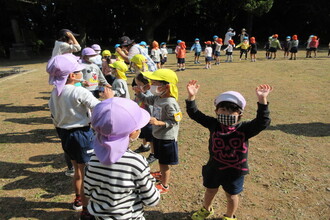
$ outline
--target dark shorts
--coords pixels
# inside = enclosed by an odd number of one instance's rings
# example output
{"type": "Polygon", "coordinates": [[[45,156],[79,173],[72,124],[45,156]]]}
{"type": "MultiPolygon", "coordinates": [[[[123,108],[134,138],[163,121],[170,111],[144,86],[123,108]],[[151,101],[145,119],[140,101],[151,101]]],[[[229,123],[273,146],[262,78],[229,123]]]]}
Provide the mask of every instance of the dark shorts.
{"type": "Polygon", "coordinates": [[[56,128],[58,134],[61,140],[63,150],[70,158],[70,159],[75,161],[79,164],[87,163],[90,159],[90,158],[94,151],[92,147],[92,140],[94,136],[93,131],[90,127],[91,126],[85,126],[87,127],[75,128],[69,130],[60,128],[56,128]]]}
{"type": "Polygon", "coordinates": [[[177,58],[177,62],[180,64],[186,63],[185,62],[185,58],[177,58]]]}
{"type": "Polygon", "coordinates": [[[297,47],[292,47],[290,50],[291,53],[297,53],[298,50],[297,47]]]}
{"type": "Polygon", "coordinates": [[[311,51],[316,51],[316,48],[312,47],[308,50],[311,51]]]}
{"type": "Polygon", "coordinates": [[[167,57],[165,57],[161,59],[161,63],[162,65],[166,63],[167,61],[167,57]]]}
{"type": "Polygon", "coordinates": [[[201,52],[195,52],[195,56],[200,56],[201,52]]]}
{"type": "Polygon", "coordinates": [[[219,171],[218,168],[216,168],[206,165],[202,166],[203,184],[206,188],[217,188],[221,186],[224,190],[226,192],[230,194],[231,195],[236,195],[242,192],[243,191],[244,179],[244,174],[243,176],[235,177],[225,176],[219,175],[219,171]]]}
{"type": "Polygon", "coordinates": [[[173,140],[162,140],[155,138],[153,138],[154,151],[155,157],[156,158],[158,159],[160,164],[175,165],[179,163],[178,158],[178,146],[177,141],[173,140]]]}
{"type": "Polygon", "coordinates": [[[257,54],[257,50],[253,49],[251,49],[250,52],[250,54],[257,54]]]}
{"type": "Polygon", "coordinates": [[[216,56],[220,56],[220,51],[215,51],[214,55],[216,56]]]}
{"type": "Polygon", "coordinates": [[[277,48],[271,47],[270,47],[269,51],[272,52],[277,52],[277,48]]]}
{"type": "Polygon", "coordinates": [[[226,51],[226,55],[232,55],[232,52],[230,52],[226,51]]]}
{"type": "Polygon", "coordinates": [[[248,50],[246,49],[240,49],[240,53],[242,54],[244,54],[242,53],[247,54],[248,50]]]}
{"type": "Polygon", "coordinates": [[[289,52],[289,48],[283,48],[285,52],[289,52]]]}
{"type": "Polygon", "coordinates": [[[212,57],[205,57],[205,61],[207,62],[211,62],[213,60],[212,57]]]}
{"type": "Polygon", "coordinates": [[[151,124],[147,124],[146,126],[141,129],[141,132],[139,138],[144,139],[148,142],[152,142],[153,141],[152,130],[152,126],[151,124]]]}

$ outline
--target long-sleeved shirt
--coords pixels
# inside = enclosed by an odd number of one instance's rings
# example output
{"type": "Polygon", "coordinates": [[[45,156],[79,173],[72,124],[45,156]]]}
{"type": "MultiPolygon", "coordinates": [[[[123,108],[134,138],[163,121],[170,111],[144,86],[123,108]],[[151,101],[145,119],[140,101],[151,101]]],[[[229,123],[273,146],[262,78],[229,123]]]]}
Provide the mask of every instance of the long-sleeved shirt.
{"type": "Polygon", "coordinates": [[[99,86],[99,84],[105,85],[109,85],[109,84],[106,80],[100,69],[97,65],[92,63],[92,64],[83,63],[84,67],[85,67],[82,71],[84,80],[86,80],[87,81],[89,86],[86,86],[85,88],[90,91],[98,90],[99,86]]]}
{"type": "Polygon", "coordinates": [[[248,158],[249,139],[258,134],[270,124],[268,105],[258,104],[257,117],[250,121],[246,121],[230,126],[220,124],[216,118],[208,116],[199,111],[195,102],[186,100],[186,107],[189,117],[209,130],[210,134],[209,139],[209,158],[208,165],[217,168],[221,174],[231,176],[241,176],[249,173],[247,158],[248,158]]]}
{"type": "Polygon", "coordinates": [[[282,49],[281,45],[278,39],[274,39],[270,41],[270,48],[277,48],[282,49]]]}
{"type": "Polygon", "coordinates": [[[52,57],[57,56],[55,55],[60,55],[68,53],[72,53],[77,52],[81,50],[81,46],[78,44],[69,44],[65,42],[59,41],[55,41],[55,44],[52,53],[52,57]]]}
{"type": "Polygon", "coordinates": [[[233,45],[229,44],[224,50],[224,51],[233,52],[233,49],[235,45],[233,45]]]}
{"type": "Polygon", "coordinates": [[[84,191],[86,196],[90,198],[88,206],[88,210],[91,214],[100,218],[101,219],[133,220],[138,219],[144,219],[143,216],[144,212],[142,207],[147,206],[153,206],[157,205],[160,199],[160,194],[154,185],[154,179],[150,174],[150,170],[148,163],[144,157],[128,149],[121,158],[116,163],[109,165],[104,165],[100,163],[96,155],[92,156],[88,164],[84,180],[84,191]]]}
{"type": "Polygon", "coordinates": [[[289,46],[289,50],[294,47],[298,47],[299,44],[299,40],[291,40],[289,46]]]}
{"type": "Polygon", "coordinates": [[[51,113],[53,122],[55,126],[61,128],[65,129],[69,129],[88,126],[90,122],[90,109],[93,109],[100,101],[94,97],[92,93],[82,87],[76,87],[73,85],[65,85],[62,91],[60,96],[57,96],[56,89],[53,89],[49,102],[49,106],[51,113]]]}
{"type": "Polygon", "coordinates": [[[190,51],[194,51],[193,50],[198,53],[199,52],[203,51],[202,50],[201,44],[199,43],[194,43],[191,48],[190,51]]]}
{"type": "Polygon", "coordinates": [[[130,96],[128,88],[127,83],[125,80],[121,79],[115,79],[112,84],[112,89],[114,93],[114,96],[119,97],[126,98],[130,99],[130,96]]]}
{"type": "Polygon", "coordinates": [[[165,126],[152,125],[152,133],[155,138],[165,140],[177,140],[178,136],[179,128],[179,123],[182,117],[182,114],[179,106],[175,98],[171,97],[165,98],[161,98],[158,96],[146,96],[141,93],[136,95],[141,101],[153,106],[152,118],[154,116],[157,120],[165,122],[165,126]]]}
{"type": "Polygon", "coordinates": [[[244,40],[244,41],[237,45],[236,48],[237,48],[241,47],[241,49],[246,50],[250,47],[249,42],[246,40],[244,40]]]}
{"type": "Polygon", "coordinates": [[[228,45],[229,42],[228,41],[232,39],[232,37],[236,35],[236,32],[230,32],[230,31],[226,33],[225,36],[224,45],[228,45]]]}

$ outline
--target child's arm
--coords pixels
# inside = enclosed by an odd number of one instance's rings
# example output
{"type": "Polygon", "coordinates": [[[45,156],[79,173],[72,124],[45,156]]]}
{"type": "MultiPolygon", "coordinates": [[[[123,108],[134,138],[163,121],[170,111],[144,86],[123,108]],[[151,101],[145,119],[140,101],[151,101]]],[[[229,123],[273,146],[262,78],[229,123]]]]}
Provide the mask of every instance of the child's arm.
{"type": "Polygon", "coordinates": [[[154,103],[155,97],[154,95],[148,96],[147,96],[143,94],[141,89],[137,86],[135,86],[132,88],[135,93],[136,97],[141,101],[148,105],[153,105],[154,103]]]}
{"type": "Polygon", "coordinates": [[[258,100],[259,103],[265,105],[267,105],[267,97],[272,90],[272,87],[270,85],[266,84],[262,85],[259,85],[256,89],[256,93],[258,100]]]}
{"type": "Polygon", "coordinates": [[[188,96],[187,100],[190,101],[196,100],[195,99],[197,94],[200,87],[200,86],[201,85],[197,84],[197,80],[190,80],[187,85],[188,96]]]}

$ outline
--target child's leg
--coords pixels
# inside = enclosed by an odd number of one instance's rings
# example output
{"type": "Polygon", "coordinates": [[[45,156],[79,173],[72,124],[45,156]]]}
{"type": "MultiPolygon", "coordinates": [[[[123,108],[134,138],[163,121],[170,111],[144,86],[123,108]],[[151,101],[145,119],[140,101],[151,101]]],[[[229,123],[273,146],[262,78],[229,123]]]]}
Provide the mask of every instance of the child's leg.
{"type": "Polygon", "coordinates": [[[210,211],[211,209],[214,198],[218,191],[218,188],[206,188],[206,190],[204,196],[204,201],[203,205],[206,210],[210,211]]]}
{"type": "Polygon", "coordinates": [[[226,216],[230,218],[234,218],[233,217],[238,207],[239,202],[239,198],[238,195],[231,195],[226,192],[227,202],[227,209],[226,216]]]}
{"type": "Polygon", "coordinates": [[[84,192],[83,181],[84,183],[84,178],[85,164],[79,164],[75,161],[73,160],[71,161],[74,167],[75,171],[73,181],[73,183],[76,195],[79,195],[81,198],[81,200],[84,208],[85,207],[88,205],[88,199],[86,199],[84,192]]]}
{"type": "Polygon", "coordinates": [[[240,60],[243,54],[243,50],[240,50],[240,60]]]}
{"type": "Polygon", "coordinates": [[[233,60],[233,56],[231,54],[230,56],[230,62],[234,61],[233,60]]]}
{"type": "Polygon", "coordinates": [[[168,186],[170,178],[170,169],[169,165],[165,164],[159,164],[160,171],[162,175],[161,180],[162,185],[166,187],[168,186]]]}

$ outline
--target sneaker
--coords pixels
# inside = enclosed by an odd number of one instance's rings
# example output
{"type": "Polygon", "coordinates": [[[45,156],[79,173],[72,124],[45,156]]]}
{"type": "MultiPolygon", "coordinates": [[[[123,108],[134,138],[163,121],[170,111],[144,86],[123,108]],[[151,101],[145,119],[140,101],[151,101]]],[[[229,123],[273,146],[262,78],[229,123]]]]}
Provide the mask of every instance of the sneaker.
{"type": "Polygon", "coordinates": [[[161,180],[162,175],[160,171],[156,171],[158,172],[153,172],[149,173],[156,179],[156,182],[162,181],[161,180]]]}
{"type": "Polygon", "coordinates": [[[180,67],[179,69],[175,70],[177,71],[181,71],[180,67]]]}
{"type": "Polygon", "coordinates": [[[181,71],[185,71],[185,68],[181,68],[181,71]]]}
{"type": "Polygon", "coordinates": [[[83,206],[82,205],[81,197],[80,196],[76,196],[76,197],[73,203],[73,209],[76,210],[82,210],[83,206]]]}
{"type": "Polygon", "coordinates": [[[159,190],[160,194],[167,194],[165,193],[169,192],[169,185],[168,187],[164,187],[163,184],[160,183],[156,185],[156,188],[159,190]]]}
{"type": "Polygon", "coordinates": [[[203,206],[202,208],[193,214],[191,218],[193,219],[191,220],[203,220],[208,217],[214,214],[214,211],[212,207],[211,206],[211,211],[206,210],[203,206]]]}
{"type": "Polygon", "coordinates": [[[230,218],[224,215],[221,219],[222,220],[237,220],[236,216],[235,216],[232,218],[230,218]]]}
{"type": "Polygon", "coordinates": [[[146,145],[148,146],[146,148],[142,143],[141,145],[138,149],[134,150],[135,153],[139,153],[146,152],[150,150],[150,145],[146,145]]]}
{"type": "Polygon", "coordinates": [[[65,171],[65,175],[71,177],[75,176],[74,175],[74,171],[75,172],[74,168],[70,168],[72,169],[68,169],[65,171]]]}
{"type": "Polygon", "coordinates": [[[95,220],[95,217],[88,212],[88,210],[83,210],[80,214],[79,220],[95,220]]]}
{"type": "Polygon", "coordinates": [[[153,153],[150,153],[147,159],[147,162],[150,164],[157,160],[157,158],[155,158],[153,153]]]}

